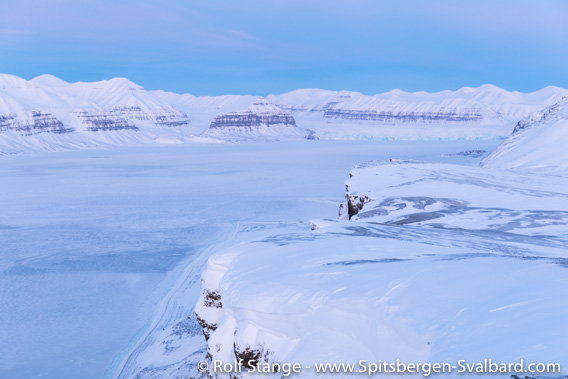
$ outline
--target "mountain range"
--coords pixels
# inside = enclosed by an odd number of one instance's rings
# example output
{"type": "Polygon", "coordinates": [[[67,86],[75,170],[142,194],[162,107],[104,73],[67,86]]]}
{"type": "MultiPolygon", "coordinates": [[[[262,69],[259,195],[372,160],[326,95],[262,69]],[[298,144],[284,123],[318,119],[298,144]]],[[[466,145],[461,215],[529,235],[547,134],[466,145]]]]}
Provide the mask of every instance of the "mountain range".
{"type": "Polygon", "coordinates": [[[371,96],[349,91],[332,91],[317,89],[301,89],[278,95],[269,95],[264,98],[250,95],[197,96],[160,91],[148,91],[123,77],[89,83],[83,82],[69,83],[51,75],[44,75],[28,80],[3,73],[0,77],[0,154],[111,146],[137,145],[150,143],[217,142],[246,140],[258,138],[271,140],[295,138],[346,139],[431,139],[503,138],[509,135],[519,120],[556,103],[568,94],[568,90],[551,86],[532,93],[509,92],[492,85],[433,93],[421,92],[409,93],[397,90],[371,96]],[[231,120],[239,120],[236,125],[231,125],[231,120]],[[269,118],[279,123],[266,122],[269,118]]]}

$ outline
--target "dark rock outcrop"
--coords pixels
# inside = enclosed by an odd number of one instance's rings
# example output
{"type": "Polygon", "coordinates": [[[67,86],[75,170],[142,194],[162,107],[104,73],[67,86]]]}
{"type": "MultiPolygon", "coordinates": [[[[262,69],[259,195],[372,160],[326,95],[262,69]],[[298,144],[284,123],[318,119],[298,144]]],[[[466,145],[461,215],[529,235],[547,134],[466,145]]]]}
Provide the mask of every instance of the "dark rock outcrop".
{"type": "Polygon", "coordinates": [[[210,126],[211,129],[230,128],[258,128],[263,126],[268,127],[275,125],[281,125],[295,127],[296,123],[292,115],[285,111],[264,100],[260,100],[249,107],[240,111],[225,114],[215,117],[210,126]]]}
{"type": "Polygon", "coordinates": [[[355,110],[330,108],[324,111],[323,117],[328,118],[335,118],[353,120],[359,120],[383,122],[438,122],[442,121],[451,122],[469,122],[467,121],[477,122],[482,121],[484,117],[479,108],[474,108],[462,110],[440,108],[438,112],[398,112],[396,113],[387,111],[365,110],[355,110]]]}
{"type": "Polygon", "coordinates": [[[196,316],[196,318],[199,324],[202,328],[204,337],[205,337],[206,341],[209,340],[211,333],[217,329],[218,325],[213,323],[208,323],[203,319],[198,316],[196,316]]]}
{"type": "Polygon", "coordinates": [[[350,195],[352,196],[347,195],[347,201],[348,213],[349,219],[350,219],[360,211],[363,207],[365,203],[369,202],[369,200],[368,196],[364,195],[359,196],[355,195],[350,195]]]}
{"type": "Polygon", "coordinates": [[[324,105],[313,108],[309,112],[322,112],[324,118],[366,121],[371,121],[385,123],[401,123],[420,122],[425,123],[448,122],[479,122],[485,120],[481,108],[474,106],[467,108],[461,108],[440,106],[421,111],[417,103],[414,107],[411,104],[400,103],[401,109],[395,104],[387,106],[386,109],[379,109],[382,105],[375,109],[372,105],[364,109],[358,109],[346,102],[354,98],[354,94],[347,91],[342,91],[335,97],[324,105]],[[412,108],[408,109],[409,104],[412,108]]]}
{"type": "Polygon", "coordinates": [[[136,124],[137,121],[149,121],[159,126],[176,127],[187,125],[191,123],[186,114],[172,107],[164,107],[152,111],[151,113],[142,109],[140,106],[132,106],[124,107],[116,107],[111,109],[110,113],[116,117],[128,120],[136,124]]]}
{"type": "Polygon", "coordinates": [[[129,123],[128,120],[122,117],[118,117],[114,114],[110,113],[94,113],[90,111],[82,110],[78,111],[72,112],[77,118],[81,124],[85,125],[85,130],[94,132],[99,131],[135,130],[136,132],[139,128],[129,123]]]}
{"type": "Polygon", "coordinates": [[[208,307],[222,308],[221,295],[220,297],[219,291],[203,290],[204,298],[204,305],[208,307]]]}
{"type": "Polygon", "coordinates": [[[20,118],[12,114],[4,115],[0,115],[0,132],[11,130],[17,131],[26,136],[42,133],[48,133],[61,134],[71,132],[75,129],[65,127],[63,123],[51,114],[40,111],[33,111],[20,118]]]}
{"type": "Polygon", "coordinates": [[[14,115],[9,114],[7,115],[0,115],[0,132],[4,132],[9,130],[16,129],[18,123],[14,115]]]}

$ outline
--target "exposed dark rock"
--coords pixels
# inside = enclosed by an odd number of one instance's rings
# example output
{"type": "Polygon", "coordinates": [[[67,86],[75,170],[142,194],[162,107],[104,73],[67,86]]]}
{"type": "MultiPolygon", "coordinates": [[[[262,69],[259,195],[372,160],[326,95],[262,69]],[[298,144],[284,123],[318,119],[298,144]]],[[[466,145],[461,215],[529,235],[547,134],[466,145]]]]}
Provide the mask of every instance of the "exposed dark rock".
{"type": "Polygon", "coordinates": [[[339,109],[331,108],[324,111],[323,117],[328,118],[336,118],[354,120],[360,120],[384,122],[440,122],[438,121],[454,122],[481,121],[484,117],[479,108],[472,108],[458,111],[452,108],[448,109],[440,108],[439,112],[399,112],[395,113],[388,111],[364,110],[339,109]]]}
{"type": "Polygon", "coordinates": [[[516,125],[514,129],[512,134],[517,133],[533,125],[541,123],[556,116],[561,109],[568,103],[568,97],[563,97],[561,101],[547,108],[540,114],[535,113],[519,121],[516,125]]]}
{"type": "Polygon", "coordinates": [[[233,112],[218,116],[211,122],[210,128],[231,128],[235,127],[240,128],[257,128],[263,126],[269,127],[273,125],[282,125],[295,127],[296,123],[294,117],[287,112],[269,103],[264,100],[260,100],[252,105],[252,106],[238,112],[233,112]]]}
{"type": "Polygon", "coordinates": [[[132,120],[147,121],[152,120],[152,118],[149,114],[145,112],[138,106],[131,106],[129,107],[116,107],[110,110],[110,113],[120,118],[128,119],[132,120]]]}
{"type": "Polygon", "coordinates": [[[63,123],[51,114],[40,111],[34,111],[29,113],[23,118],[18,118],[12,114],[6,115],[0,115],[0,132],[11,130],[19,131],[23,135],[32,135],[40,133],[48,133],[61,134],[75,131],[74,129],[65,127],[63,123]]]}
{"type": "Polygon", "coordinates": [[[177,127],[187,125],[191,123],[186,114],[172,107],[163,107],[154,111],[149,113],[138,106],[131,106],[129,107],[116,107],[111,109],[110,113],[115,116],[128,120],[135,121],[151,121],[155,124],[160,126],[177,127]]]}
{"type": "Polygon", "coordinates": [[[296,126],[295,119],[290,115],[260,115],[249,113],[238,114],[237,112],[233,114],[226,114],[215,118],[212,122],[210,126],[212,128],[235,127],[259,127],[263,125],[269,127],[272,125],[276,125],[281,124],[289,126],[296,126]]]}
{"type": "Polygon", "coordinates": [[[309,134],[306,137],[306,139],[311,140],[317,140],[320,139],[316,136],[315,135],[315,131],[311,130],[308,130],[309,134]]]}
{"type": "Polygon", "coordinates": [[[370,201],[368,197],[369,196],[363,195],[359,196],[355,195],[346,195],[347,197],[348,215],[350,220],[354,215],[355,215],[363,208],[364,204],[370,201]]]}
{"type": "Polygon", "coordinates": [[[17,126],[17,122],[15,119],[14,115],[9,114],[7,115],[0,115],[0,132],[3,132],[8,130],[15,129],[17,126]]]}
{"type": "Polygon", "coordinates": [[[86,126],[86,131],[107,131],[130,130],[138,131],[139,128],[129,123],[127,119],[111,114],[99,113],[97,114],[84,110],[73,112],[81,123],[86,126]]]}
{"type": "Polygon", "coordinates": [[[190,120],[177,120],[173,117],[169,117],[165,115],[161,115],[156,117],[156,124],[158,125],[170,127],[176,127],[188,125],[190,122],[190,120]]]}
{"type": "Polygon", "coordinates": [[[235,356],[237,360],[242,359],[243,365],[245,367],[248,369],[252,369],[255,365],[256,366],[262,357],[262,350],[254,349],[247,345],[247,346],[243,348],[239,347],[239,345],[235,343],[234,346],[234,350],[235,356]]]}
{"type": "Polygon", "coordinates": [[[311,110],[310,109],[310,113],[316,112],[320,112],[324,111],[324,116],[326,112],[336,109],[336,106],[345,100],[347,100],[351,98],[352,97],[350,93],[346,92],[344,92],[337,96],[332,100],[327,103],[321,107],[316,107],[311,110]]]}
{"type": "Polygon", "coordinates": [[[481,157],[487,154],[487,151],[483,150],[469,150],[461,152],[458,153],[444,154],[441,156],[448,156],[446,157],[453,156],[465,156],[475,158],[481,157]]]}
{"type": "Polygon", "coordinates": [[[203,319],[196,315],[197,320],[201,327],[202,327],[204,336],[206,340],[209,340],[211,333],[217,329],[218,325],[212,323],[208,323],[203,319]]]}
{"type": "Polygon", "coordinates": [[[222,308],[221,296],[220,295],[218,291],[203,290],[204,298],[204,305],[208,307],[222,308]]]}

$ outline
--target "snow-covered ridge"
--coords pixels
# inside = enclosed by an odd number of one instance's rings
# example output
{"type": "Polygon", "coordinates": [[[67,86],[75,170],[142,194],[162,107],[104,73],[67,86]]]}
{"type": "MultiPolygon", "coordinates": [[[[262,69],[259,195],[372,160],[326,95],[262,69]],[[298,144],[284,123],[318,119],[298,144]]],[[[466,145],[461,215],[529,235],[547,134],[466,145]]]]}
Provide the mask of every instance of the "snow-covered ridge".
{"type": "Polygon", "coordinates": [[[286,95],[275,96],[268,99],[278,104],[278,100],[290,105],[290,109],[303,109],[309,112],[321,113],[325,118],[338,118],[384,122],[424,122],[428,123],[444,121],[455,122],[495,122],[502,119],[512,119],[524,117],[533,110],[541,110],[543,104],[551,104],[568,91],[555,87],[550,87],[531,93],[509,92],[492,85],[484,85],[478,88],[465,87],[457,91],[444,91],[436,93],[419,92],[409,93],[398,90],[393,90],[386,93],[369,96],[354,92],[344,91],[332,93],[328,92],[318,94],[321,100],[319,104],[314,104],[304,97],[298,102],[286,95]]]}
{"type": "MultiPolygon", "coordinates": [[[[316,89],[300,89],[283,94],[266,96],[266,100],[283,110],[290,112],[295,119],[298,127],[312,130],[314,137],[322,139],[444,139],[487,138],[506,137],[519,120],[532,112],[540,110],[558,101],[568,91],[557,87],[550,87],[531,93],[509,92],[492,85],[485,85],[478,88],[463,88],[457,91],[443,91],[435,93],[420,92],[412,93],[396,90],[371,96],[349,91],[331,91],[316,89]]],[[[248,96],[192,97],[188,95],[176,95],[170,94],[166,97],[180,109],[191,115],[194,120],[206,114],[211,118],[204,118],[209,126],[209,121],[219,115],[230,112],[236,112],[254,103],[256,98],[248,96]]]]}
{"type": "MultiPolygon", "coordinates": [[[[101,146],[110,146],[146,143],[177,143],[190,140],[221,125],[249,125],[266,123],[277,125],[267,134],[258,136],[262,140],[299,137],[298,130],[289,126],[312,130],[312,137],[326,139],[420,139],[491,138],[507,136],[515,123],[532,112],[540,110],[555,103],[568,91],[553,86],[531,93],[509,92],[490,85],[453,91],[408,93],[398,90],[370,96],[355,92],[312,89],[301,89],[278,95],[267,95],[265,103],[258,103],[258,97],[249,95],[196,96],[159,91],[149,91],[125,78],[117,78],[90,83],[68,83],[51,75],[43,75],[28,81],[12,75],[0,74],[0,153],[13,153],[21,151],[101,146]]],[[[243,139],[257,138],[256,133],[248,133],[243,139]]]]}
{"type": "Polygon", "coordinates": [[[487,167],[512,168],[521,166],[537,168],[547,166],[556,166],[568,169],[568,154],[566,150],[568,143],[568,95],[555,104],[541,111],[533,113],[524,119],[518,122],[512,134],[488,156],[482,162],[482,166],[487,167]]]}
{"type": "MultiPolygon", "coordinates": [[[[196,311],[208,342],[208,359],[226,362],[242,359],[244,364],[297,362],[310,367],[319,362],[347,363],[388,361],[419,362],[481,362],[488,357],[497,362],[516,362],[522,357],[527,362],[567,362],[563,347],[567,334],[557,327],[567,315],[568,293],[562,282],[566,280],[568,204],[567,177],[524,172],[503,171],[453,165],[394,161],[373,163],[353,170],[348,181],[347,201],[354,200],[357,211],[351,214],[351,220],[313,220],[311,229],[301,224],[266,231],[264,236],[252,235],[249,243],[241,243],[212,257],[202,277],[202,294],[196,306],[196,311]]],[[[243,371],[230,373],[235,378],[255,377],[243,371]]],[[[303,370],[301,377],[318,377],[313,371],[303,370]]],[[[354,375],[346,373],[336,376],[348,378],[354,375]]]]}

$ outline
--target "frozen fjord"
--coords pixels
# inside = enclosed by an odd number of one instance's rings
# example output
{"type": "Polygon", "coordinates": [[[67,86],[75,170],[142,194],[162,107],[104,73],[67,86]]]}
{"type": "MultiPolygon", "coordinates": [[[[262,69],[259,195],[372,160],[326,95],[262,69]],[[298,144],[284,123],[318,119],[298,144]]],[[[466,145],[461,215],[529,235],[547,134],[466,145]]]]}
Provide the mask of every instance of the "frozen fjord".
{"type": "MultiPolygon", "coordinates": [[[[111,362],[149,322],[157,304],[179,277],[183,270],[199,253],[230,236],[236,222],[294,222],[319,217],[336,217],[347,173],[355,164],[375,159],[404,158],[446,161],[455,159],[473,164],[471,157],[447,158],[439,155],[473,149],[491,150],[498,141],[432,141],[428,142],[346,141],[297,141],[269,144],[223,145],[193,145],[65,152],[2,157],[0,161],[0,271],[0,377],[101,378],[111,362]]],[[[187,313],[191,313],[198,295],[197,287],[185,301],[187,313]]]]}

